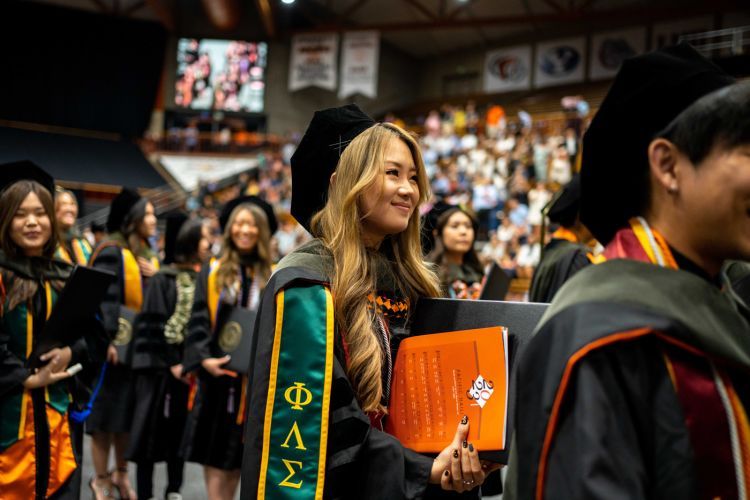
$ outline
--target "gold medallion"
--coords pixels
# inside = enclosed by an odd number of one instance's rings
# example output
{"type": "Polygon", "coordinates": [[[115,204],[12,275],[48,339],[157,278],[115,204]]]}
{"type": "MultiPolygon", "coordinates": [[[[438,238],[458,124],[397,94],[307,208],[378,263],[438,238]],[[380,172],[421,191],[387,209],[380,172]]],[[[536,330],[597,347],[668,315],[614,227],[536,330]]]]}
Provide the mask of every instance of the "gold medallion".
{"type": "Polygon", "coordinates": [[[234,351],[239,346],[242,336],[242,329],[239,323],[234,321],[230,321],[225,324],[220,333],[218,341],[219,347],[225,352],[229,353],[234,351]]]}
{"type": "Polygon", "coordinates": [[[116,335],[112,343],[117,346],[127,345],[131,341],[132,337],[132,324],[126,319],[121,316],[118,320],[118,330],[116,335]]]}

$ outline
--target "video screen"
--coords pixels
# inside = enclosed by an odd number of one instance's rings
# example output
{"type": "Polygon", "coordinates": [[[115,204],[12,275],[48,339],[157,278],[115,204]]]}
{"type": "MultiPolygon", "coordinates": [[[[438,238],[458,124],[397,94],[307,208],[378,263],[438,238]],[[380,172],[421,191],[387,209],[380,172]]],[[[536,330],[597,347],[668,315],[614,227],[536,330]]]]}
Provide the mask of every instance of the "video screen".
{"type": "Polygon", "coordinates": [[[265,73],[267,60],[267,44],[225,40],[183,38],[178,40],[177,71],[175,89],[175,106],[188,109],[245,112],[264,112],[265,73]]]}

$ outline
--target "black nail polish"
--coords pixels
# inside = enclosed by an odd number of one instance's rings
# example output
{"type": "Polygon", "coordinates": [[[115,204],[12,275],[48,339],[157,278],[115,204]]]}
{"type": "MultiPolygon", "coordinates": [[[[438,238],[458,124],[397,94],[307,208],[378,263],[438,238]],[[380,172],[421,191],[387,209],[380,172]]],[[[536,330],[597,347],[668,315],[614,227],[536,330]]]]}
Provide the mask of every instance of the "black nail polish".
{"type": "Polygon", "coordinates": [[[462,443],[462,447],[465,448],[467,448],[468,445],[466,440],[465,439],[462,443]]]}
{"type": "Polygon", "coordinates": [[[454,448],[453,453],[453,457],[457,459],[459,457],[459,453],[457,449],[456,451],[454,448]]]}
{"type": "Polygon", "coordinates": [[[474,449],[473,444],[470,443],[469,446],[469,450],[470,452],[474,452],[474,449]]]}
{"type": "Polygon", "coordinates": [[[446,470],[445,469],[444,476],[448,477],[449,476],[449,472],[450,471],[446,470]]]}
{"type": "Polygon", "coordinates": [[[461,424],[464,425],[468,423],[468,416],[466,415],[464,415],[461,421],[461,424]]]}

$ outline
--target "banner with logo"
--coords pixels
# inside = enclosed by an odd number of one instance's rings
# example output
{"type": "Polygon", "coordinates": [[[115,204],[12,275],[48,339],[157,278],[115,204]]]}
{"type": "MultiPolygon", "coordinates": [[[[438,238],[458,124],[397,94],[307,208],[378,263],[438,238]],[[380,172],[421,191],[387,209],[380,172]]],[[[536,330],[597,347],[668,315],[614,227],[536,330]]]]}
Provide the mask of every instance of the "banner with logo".
{"type": "Polygon", "coordinates": [[[633,28],[594,34],[591,39],[589,74],[589,79],[598,80],[614,77],[625,59],[645,52],[646,36],[646,27],[635,27],[633,28]]]}
{"type": "Polygon", "coordinates": [[[654,24],[652,31],[652,42],[651,47],[653,50],[661,48],[668,45],[672,45],[677,43],[680,36],[685,35],[706,32],[714,29],[714,24],[713,17],[709,15],[662,23],[654,24]]]}
{"type": "Polygon", "coordinates": [[[584,78],[585,56],[585,37],[574,37],[536,44],[536,50],[534,80],[534,84],[536,88],[552,86],[562,84],[582,82],[584,78]]]}
{"type": "Polygon", "coordinates": [[[289,90],[294,91],[313,86],[333,91],[337,85],[336,76],[338,45],[338,33],[324,33],[322,34],[301,34],[293,37],[290,61],[289,78],[289,90]]]}
{"type": "Polygon", "coordinates": [[[344,99],[351,95],[358,93],[370,98],[377,98],[378,73],[380,40],[378,31],[363,31],[361,32],[348,32],[344,34],[342,41],[342,49],[341,76],[338,97],[344,99]]]}
{"type": "Polygon", "coordinates": [[[531,82],[531,45],[504,48],[488,52],[485,57],[484,70],[484,92],[493,93],[529,89],[531,82]]]}

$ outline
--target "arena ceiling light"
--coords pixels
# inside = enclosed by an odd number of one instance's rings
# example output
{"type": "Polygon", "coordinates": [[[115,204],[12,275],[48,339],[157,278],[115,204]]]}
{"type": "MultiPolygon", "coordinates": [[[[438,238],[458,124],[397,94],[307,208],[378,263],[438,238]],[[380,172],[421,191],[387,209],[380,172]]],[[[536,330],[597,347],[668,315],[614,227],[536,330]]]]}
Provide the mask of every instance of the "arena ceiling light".
{"type": "Polygon", "coordinates": [[[292,4],[296,1],[294,0],[280,0],[283,2],[281,3],[288,4],[292,4]]]}

